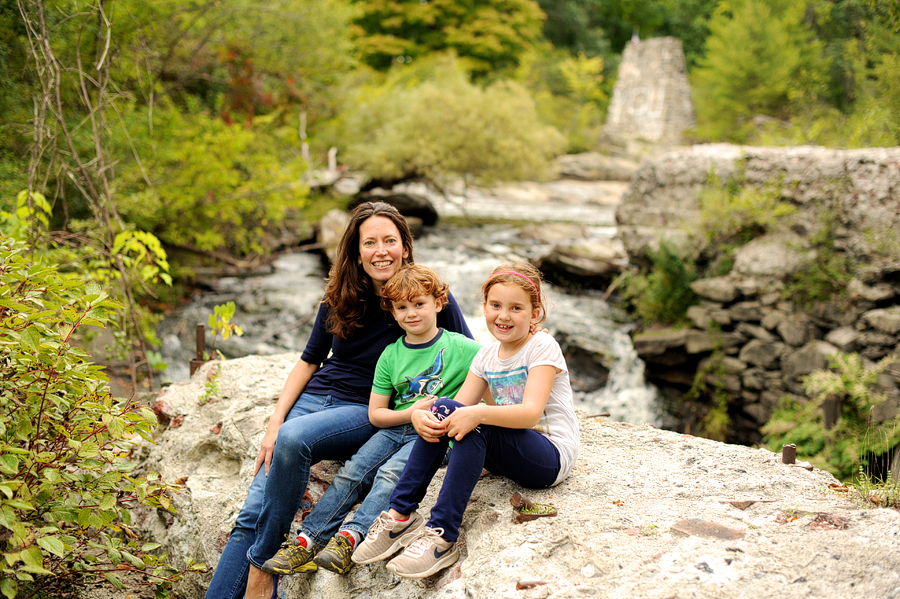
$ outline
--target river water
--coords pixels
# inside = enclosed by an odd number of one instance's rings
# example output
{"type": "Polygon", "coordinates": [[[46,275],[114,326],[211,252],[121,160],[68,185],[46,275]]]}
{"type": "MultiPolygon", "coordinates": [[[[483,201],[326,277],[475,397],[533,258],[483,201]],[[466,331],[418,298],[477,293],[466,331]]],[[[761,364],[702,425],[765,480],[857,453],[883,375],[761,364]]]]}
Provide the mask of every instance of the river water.
{"type": "MultiPolygon", "coordinates": [[[[189,377],[188,362],[194,355],[194,324],[206,322],[215,305],[234,300],[237,308],[233,321],[244,329],[244,335],[224,341],[207,338],[207,346],[215,345],[229,359],[251,354],[268,355],[303,349],[324,287],[325,267],[319,254],[296,252],[276,258],[270,274],[248,277],[225,277],[208,281],[210,290],[198,296],[159,326],[163,358],[170,367],[163,374],[163,381],[176,381],[189,377]]],[[[644,381],[644,364],[635,353],[629,333],[633,325],[622,311],[604,301],[600,292],[571,293],[547,284],[551,305],[545,325],[561,342],[567,353],[577,405],[593,415],[609,411],[611,419],[635,424],[648,423],[659,425],[663,418],[656,389],[644,381]]],[[[535,259],[550,248],[520,236],[521,228],[513,223],[470,227],[441,225],[426,230],[415,242],[415,262],[435,268],[449,285],[478,341],[491,343],[481,311],[480,284],[499,262],[535,259]]],[[[558,201],[533,201],[521,196],[484,197],[476,203],[469,199],[463,207],[495,214],[521,215],[523,205],[541,221],[578,222],[585,225],[590,238],[609,238],[615,234],[613,206],[606,187],[592,197],[579,182],[572,182],[577,199],[565,199],[565,191],[551,191],[558,201]]],[[[443,215],[464,205],[441,198],[432,198],[443,215]]]]}

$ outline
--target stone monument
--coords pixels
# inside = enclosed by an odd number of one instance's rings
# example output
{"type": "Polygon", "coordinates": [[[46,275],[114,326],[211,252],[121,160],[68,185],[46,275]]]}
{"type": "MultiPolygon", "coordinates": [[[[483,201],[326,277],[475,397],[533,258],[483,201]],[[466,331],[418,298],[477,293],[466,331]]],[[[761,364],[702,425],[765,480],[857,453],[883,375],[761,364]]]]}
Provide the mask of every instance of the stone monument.
{"type": "Polygon", "coordinates": [[[683,131],[694,126],[695,119],[681,41],[673,37],[668,37],[640,40],[635,37],[626,46],[611,99],[604,136],[619,143],[637,140],[665,145],[680,143],[683,131]]]}

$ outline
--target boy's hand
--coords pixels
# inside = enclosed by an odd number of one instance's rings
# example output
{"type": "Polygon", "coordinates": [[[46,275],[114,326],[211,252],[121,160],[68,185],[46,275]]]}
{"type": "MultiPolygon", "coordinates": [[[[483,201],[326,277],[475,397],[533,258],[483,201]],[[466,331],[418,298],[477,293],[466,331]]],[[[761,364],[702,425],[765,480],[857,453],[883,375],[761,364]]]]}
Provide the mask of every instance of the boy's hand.
{"type": "Polygon", "coordinates": [[[445,424],[437,419],[428,409],[413,411],[411,418],[411,423],[419,435],[426,441],[434,443],[438,441],[445,433],[445,424]]]}
{"type": "Polygon", "coordinates": [[[420,399],[413,403],[415,404],[406,409],[413,411],[414,410],[429,410],[431,406],[438,397],[432,394],[433,395],[425,395],[420,399]]]}

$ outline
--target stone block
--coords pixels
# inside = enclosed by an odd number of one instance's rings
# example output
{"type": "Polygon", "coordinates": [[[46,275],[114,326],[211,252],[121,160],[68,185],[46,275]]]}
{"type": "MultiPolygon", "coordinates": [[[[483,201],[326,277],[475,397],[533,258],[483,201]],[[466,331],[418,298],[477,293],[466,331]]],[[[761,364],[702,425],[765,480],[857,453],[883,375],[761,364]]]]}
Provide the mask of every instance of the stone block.
{"type": "Polygon", "coordinates": [[[889,308],[871,310],[862,315],[862,319],[872,327],[880,331],[893,335],[900,333],[900,306],[893,306],[889,308]]]}
{"type": "Polygon", "coordinates": [[[737,331],[747,336],[747,337],[759,339],[763,341],[777,341],[776,337],[762,326],[755,325],[745,322],[740,322],[736,328],[737,331]]]}
{"type": "Polygon", "coordinates": [[[768,330],[773,330],[786,318],[786,314],[779,310],[773,309],[768,311],[764,311],[763,315],[760,321],[761,325],[768,330]]]}
{"type": "Polygon", "coordinates": [[[769,386],[763,374],[763,370],[759,368],[750,368],[743,372],[741,376],[742,378],[742,383],[745,388],[760,391],[765,389],[769,386]]]}
{"type": "Polygon", "coordinates": [[[746,337],[738,333],[732,332],[710,332],[704,331],[692,330],[687,333],[685,348],[689,354],[694,354],[706,352],[718,348],[725,349],[739,345],[745,341],[746,337]]]}
{"type": "Polygon", "coordinates": [[[760,426],[764,425],[771,417],[771,410],[761,403],[752,403],[743,405],[743,411],[747,414],[760,426]]]}
{"type": "Polygon", "coordinates": [[[728,303],[734,300],[740,295],[735,280],[727,276],[696,280],[690,284],[691,289],[698,295],[704,298],[719,302],[728,303]]]}
{"type": "Polygon", "coordinates": [[[752,339],[742,348],[739,354],[739,359],[750,364],[758,366],[765,369],[771,369],[777,364],[786,347],[783,343],[777,342],[767,342],[756,339],[752,339]]]}
{"type": "Polygon", "coordinates": [[[776,330],[784,341],[789,345],[796,347],[801,346],[813,338],[813,325],[809,318],[805,314],[797,313],[786,317],[781,323],[776,326],[776,330]]]}
{"type": "Polygon", "coordinates": [[[825,340],[833,345],[843,352],[851,352],[856,350],[858,346],[857,341],[862,334],[850,326],[844,326],[829,331],[825,336],[825,340]]]}
{"type": "Polygon", "coordinates": [[[738,321],[748,321],[759,322],[762,316],[761,303],[758,301],[742,301],[744,302],[739,302],[730,307],[729,311],[732,319],[738,321]]]}
{"type": "Polygon", "coordinates": [[[706,309],[700,306],[695,305],[688,308],[686,315],[691,321],[694,327],[705,331],[711,321],[709,310],[706,309]]]}
{"type": "Polygon", "coordinates": [[[670,349],[684,346],[689,332],[685,329],[664,328],[655,330],[645,331],[634,336],[633,343],[635,349],[640,357],[657,355],[661,355],[670,349]]]}
{"type": "MultiPolygon", "coordinates": [[[[825,341],[817,340],[808,343],[798,350],[784,355],[782,359],[782,370],[785,381],[798,381],[804,376],[813,372],[827,367],[831,359],[838,350],[836,347],[825,341]]],[[[794,390],[795,393],[802,393],[802,388],[798,391],[794,390]]]]}
{"type": "Polygon", "coordinates": [[[870,286],[855,278],[853,278],[848,285],[847,292],[850,299],[857,300],[861,299],[873,302],[881,302],[893,298],[896,294],[894,288],[890,285],[882,283],[870,286]]]}

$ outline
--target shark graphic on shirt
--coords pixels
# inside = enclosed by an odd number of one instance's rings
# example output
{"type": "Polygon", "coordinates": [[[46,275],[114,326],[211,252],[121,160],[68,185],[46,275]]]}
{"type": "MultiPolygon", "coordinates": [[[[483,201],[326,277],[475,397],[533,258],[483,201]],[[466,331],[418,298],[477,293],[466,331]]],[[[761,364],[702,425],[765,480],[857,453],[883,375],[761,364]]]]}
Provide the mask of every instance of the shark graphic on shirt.
{"type": "Polygon", "coordinates": [[[401,401],[406,402],[411,401],[422,395],[436,395],[439,390],[443,387],[443,381],[441,377],[444,369],[444,353],[447,348],[442,348],[431,367],[419,374],[413,377],[404,377],[409,386],[409,390],[401,395],[401,401]]]}

